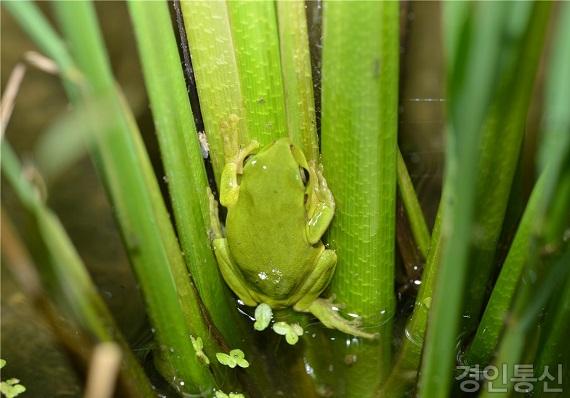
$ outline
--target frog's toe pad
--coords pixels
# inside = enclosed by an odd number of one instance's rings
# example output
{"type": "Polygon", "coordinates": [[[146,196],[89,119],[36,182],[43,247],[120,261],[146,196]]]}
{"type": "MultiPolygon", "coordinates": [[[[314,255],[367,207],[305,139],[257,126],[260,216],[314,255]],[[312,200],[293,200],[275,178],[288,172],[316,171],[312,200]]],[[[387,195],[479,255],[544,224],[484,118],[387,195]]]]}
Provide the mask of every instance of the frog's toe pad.
{"type": "Polygon", "coordinates": [[[376,339],[379,335],[376,333],[369,333],[365,332],[359,328],[361,324],[359,319],[348,320],[342,317],[338,312],[339,305],[332,302],[334,298],[324,299],[318,298],[312,303],[306,311],[312,313],[317,318],[328,328],[335,329],[348,334],[369,339],[376,339]]]}

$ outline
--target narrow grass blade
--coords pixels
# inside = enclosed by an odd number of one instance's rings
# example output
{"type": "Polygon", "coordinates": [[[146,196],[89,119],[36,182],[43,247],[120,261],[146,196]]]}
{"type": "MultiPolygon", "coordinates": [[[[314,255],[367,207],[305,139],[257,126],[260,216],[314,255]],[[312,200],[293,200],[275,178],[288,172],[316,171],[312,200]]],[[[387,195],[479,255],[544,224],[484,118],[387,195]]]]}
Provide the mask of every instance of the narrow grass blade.
{"type": "Polygon", "coordinates": [[[335,343],[339,358],[354,354],[359,360],[346,370],[346,390],[341,393],[348,397],[363,397],[371,395],[375,387],[369,380],[384,380],[390,367],[391,321],[395,311],[394,282],[395,208],[396,181],[398,62],[398,4],[390,2],[326,2],[324,10],[322,93],[322,147],[325,175],[335,198],[337,209],[327,240],[338,255],[337,267],[330,289],[337,301],[346,305],[346,311],[363,317],[365,327],[380,331],[380,341],[373,343],[350,344],[351,338],[340,338],[335,343]]]}
{"type": "MultiPolygon", "coordinates": [[[[545,334],[538,357],[535,363],[535,375],[540,377],[547,369],[550,375],[557,377],[560,368],[568,365],[570,358],[570,347],[567,343],[567,334],[570,329],[570,278],[567,276],[566,284],[561,289],[561,296],[548,310],[545,325],[545,334]]],[[[544,383],[540,389],[538,384],[535,390],[535,396],[539,398],[543,396],[553,396],[546,389],[544,383]]],[[[561,387],[557,380],[549,383],[552,389],[561,387]]],[[[566,379],[566,385],[561,393],[568,387],[568,382],[566,379]]]]}
{"type": "MultiPolygon", "coordinates": [[[[566,15],[561,18],[560,30],[553,54],[552,64],[549,71],[547,85],[546,122],[544,128],[548,138],[544,144],[550,150],[549,155],[550,165],[546,166],[545,159],[542,158],[543,175],[535,187],[515,238],[486,308],[483,318],[479,325],[477,333],[466,355],[466,361],[470,364],[477,363],[481,364],[488,363],[497,345],[498,339],[503,327],[507,310],[510,306],[518,280],[524,265],[530,260],[531,250],[535,249],[532,244],[532,234],[537,224],[541,219],[547,199],[552,191],[563,160],[564,149],[570,141],[570,114],[567,110],[570,106],[570,97],[566,90],[560,90],[565,84],[570,86],[570,77],[565,66],[570,59],[570,47],[563,37],[567,37],[568,26],[563,21],[570,22],[570,7],[566,7],[566,15]],[[548,140],[556,136],[556,149],[548,140]]],[[[529,63],[529,57],[524,57],[525,63],[529,63]]]]}
{"type": "Polygon", "coordinates": [[[16,195],[31,221],[31,229],[28,242],[34,249],[32,254],[42,276],[43,283],[49,290],[50,296],[56,300],[60,308],[65,309],[72,320],[83,328],[99,342],[116,341],[120,346],[123,353],[123,371],[125,380],[129,386],[129,390],[141,397],[152,397],[156,395],[142,368],[138,363],[87,272],[85,267],[59,220],[41,201],[35,189],[23,176],[23,171],[16,156],[7,143],[2,142],[1,166],[3,174],[16,195]]]}
{"type": "Polygon", "coordinates": [[[545,174],[539,180],[535,186],[522,218],[514,239],[504,263],[482,318],[477,329],[477,332],[464,358],[465,363],[472,365],[478,364],[482,365],[490,363],[498,343],[516,288],[525,265],[534,249],[531,244],[533,231],[539,214],[539,204],[543,202],[544,192],[544,184],[549,176],[545,174]]]}
{"type": "MultiPolygon", "coordinates": [[[[560,290],[563,285],[562,282],[568,279],[570,259],[570,246],[566,245],[565,250],[561,255],[543,261],[536,256],[530,260],[527,271],[534,275],[538,275],[538,281],[530,277],[522,283],[516,298],[514,309],[500,345],[495,363],[497,370],[497,382],[493,384],[495,388],[503,389],[503,393],[497,393],[486,387],[480,397],[485,398],[495,397],[504,398],[509,397],[516,379],[508,376],[514,374],[522,361],[523,355],[528,356],[526,351],[529,333],[537,327],[537,322],[542,309],[555,292],[560,290]]],[[[570,190],[565,198],[570,201],[570,190]]],[[[540,369],[532,368],[536,371],[540,369]]]]}
{"type": "Polygon", "coordinates": [[[405,163],[400,151],[398,149],[397,160],[397,172],[398,190],[401,198],[404,205],[414,239],[418,248],[424,259],[428,259],[428,252],[430,241],[430,234],[424,216],[405,163]]]}
{"type": "MultiPolygon", "coordinates": [[[[197,392],[211,389],[215,384],[211,373],[197,360],[188,335],[208,336],[209,328],[202,318],[199,300],[189,281],[178,245],[155,178],[134,120],[116,88],[97,24],[92,4],[87,2],[71,3],[54,3],[55,10],[82,76],[80,80],[64,80],[70,97],[75,106],[89,105],[91,101],[107,101],[113,111],[104,116],[112,120],[112,128],[101,134],[95,134],[96,143],[93,151],[97,166],[108,190],[127,248],[128,253],[142,289],[153,326],[156,330],[159,364],[172,383],[182,391],[197,392]]],[[[21,25],[37,43],[60,67],[67,64],[71,58],[60,40],[30,2],[13,2],[10,8],[21,25]],[[54,47],[54,43],[59,43],[53,52],[48,52],[54,47]]],[[[98,125],[96,115],[92,115],[85,128],[96,130],[98,125]]]]}
{"type": "Polygon", "coordinates": [[[221,124],[228,121],[231,114],[240,117],[240,142],[245,145],[250,139],[246,126],[246,115],[242,96],[241,87],[227,7],[225,1],[188,1],[182,0],[180,4],[184,21],[200,103],[200,108],[203,119],[210,150],[210,157],[216,177],[218,182],[224,165],[223,138],[220,131],[221,124]]]}
{"type": "Polygon", "coordinates": [[[245,113],[246,126],[249,138],[257,140],[262,146],[276,139],[287,135],[287,122],[279,50],[279,43],[275,3],[270,1],[251,1],[235,0],[226,3],[230,20],[235,55],[239,72],[240,85],[245,113]]]}
{"type": "Polygon", "coordinates": [[[448,396],[451,383],[464,286],[467,269],[475,203],[475,184],[480,142],[480,131],[497,81],[498,59],[500,52],[504,24],[508,17],[509,5],[505,3],[446,3],[446,23],[454,22],[447,32],[449,45],[455,45],[447,50],[454,58],[450,60],[449,97],[448,145],[445,186],[445,195],[442,200],[442,230],[444,245],[440,267],[437,271],[436,282],[430,309],[429,322],[423,354],[419,388],[419,394],[426,398],[448,396]],[[464,7],[469,7],[469,13],[465,12],[464,7]],[[468,107],[471,112],[464,112],[468,107]]]}
{"type": "Polygon", "coordinates": [[[545,92],[544,117],[542,123],[542,134],[537,161],[540,169],[544,169],[551,159],[551,154],[555,153],[570,140],[570,100],[570,91],[567,87],[570,83],[570,47],[570,11],[570,4],[561,2],[558,14],[556,39],[552,51],[552,56],[548,70],[545,92]]]}
{"type": "Polygon", "coordinates": [[[422,276],[422,283],[416,299],[412,316],[406,325],[404,332],[405,337],[390,375],[384,384],[380,388],[378,396],[382,398],[394,398],[406,396],[415,385],[417,381],[424,342],[426,328],[438,271],[440,266],[443,249],[443,237],[441,232],[442,216],[442,206],[440,205],[435,222],[425,267],[422,276]]]}
{"type": "Polygon", "coordinates": [[[316,127],[315,109],[307,25],[304,0],[276,2],[279,28],[279,39],[281,51],[281,62],[287,114],[287,128],[292,141],[304,151],[308,161],[318,161],[319,149],[316,127]]]}
{"type": "Polygon", "coordinates": [[[501,233],[510,194],[514,174],[517,166],[536,74],[541,54],[551,6],[547,3],[536,4],[530,3],[517,3],[512,9],[504,33],[512,38],[503,45],[501,56],[501,76],[498,82],[498,89],[485,122],[480,150],[481,156],[479,161],[476,192],[475,219],[477,231],[474,235],[471,248],[470,275],[470,282],[467,288],[467,299],[464,311],[464,330],[471,332],[480,316],[489,279],[492,275],[496,249],[501,233]]]}

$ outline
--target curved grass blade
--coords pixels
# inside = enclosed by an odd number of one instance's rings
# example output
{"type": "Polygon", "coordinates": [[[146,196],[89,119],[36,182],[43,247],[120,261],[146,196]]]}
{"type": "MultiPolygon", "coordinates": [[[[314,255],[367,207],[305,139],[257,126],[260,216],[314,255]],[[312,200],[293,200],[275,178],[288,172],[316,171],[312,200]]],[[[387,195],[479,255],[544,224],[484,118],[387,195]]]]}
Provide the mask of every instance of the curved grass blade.
{"type": "Polygon", "coordinates": [[[6,142],[2,142],[1,166],[3,174],[15,193],[31,221],[31,229],[28,242],[33,249],[32,254],[39,269],[43,283],[49,290],[50,295],[58,303],[59,307],[65,309],[72,319],[99,342],[114,341],[120,345],[123,355],[122,373],[130,391],[141,397],[154,397],[155,393],[141,366],[136,359],[91,279],[84,265],[59,220],[42,202],[34,187],[23,176],[23,171],[15,154],[6,142]]]}
{"type": "MultiPolygon", "coordinates": [[[[115,210],[128,253],[144,294],[152,324],[156,331],[161,369],[175,386],[186,392],[198,392],[211,389],[215,384],[211,372],[203,367],[194,354],[189,334],[207,336],[209,328],[200,314],[199,300],[189,281],[178,245],[155,178],[137,128],[131,115],[115,86],[91,3],[86,2],[68,3],[54,3],[55,10],[76,61],[74,62],[62,42],[31,2],[12,2],[9,8],[24,30],[28,32],[42,50],[57,63],[61,70],[79,70],[69,65],[77,64],[81,71],[80,79],[70,80],[67,75],[63,75],[65,85],[72,102],[77,106],[88,105],[92,102],[107,101],[113,111],[103,116],[111,118],[113,127],[107,133],[95,134],[94,159],[106,186],[115,210]]],[[[85,128],[97,130],[97,115],[92,115],[85,128]]]]}

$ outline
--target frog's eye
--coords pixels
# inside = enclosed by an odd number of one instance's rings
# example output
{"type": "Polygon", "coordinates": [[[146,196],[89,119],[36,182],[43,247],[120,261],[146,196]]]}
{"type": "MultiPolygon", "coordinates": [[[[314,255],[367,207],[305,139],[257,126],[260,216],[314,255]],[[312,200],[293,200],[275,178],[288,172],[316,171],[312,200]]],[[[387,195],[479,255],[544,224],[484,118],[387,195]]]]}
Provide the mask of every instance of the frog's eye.
{"type": "Polygon", "coordinates": [[[299,167],[299,168],[301,179],[304,185],[307,186],[307,185],[309,181],[309,171],[302,167],[299,167]]]}
{"type": "Polygon", "coordinates": [[[244,158],[243,163],[244,165],[247,164],[250,159],[250,158],[254,156],[254,154],[250,154],[248,155],[244,158]]]}

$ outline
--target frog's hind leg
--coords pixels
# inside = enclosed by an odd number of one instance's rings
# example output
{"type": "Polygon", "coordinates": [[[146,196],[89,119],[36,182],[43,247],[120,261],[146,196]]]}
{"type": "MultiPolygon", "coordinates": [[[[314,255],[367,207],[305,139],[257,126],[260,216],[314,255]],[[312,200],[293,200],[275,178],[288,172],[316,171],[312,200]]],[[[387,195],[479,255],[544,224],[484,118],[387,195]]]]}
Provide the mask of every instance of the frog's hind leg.
{"type": "Polygon", "coordinates": [[[330,282],[335,271],[337,259],[336,253],[332,250],[324,249],[317,258],[313,271],[311,273],[294,295],[296,300],[294,307],[295,311],[305,311],[313,301],[317,299],[326,288],[330,282]]]}
{"type": "Polygon", "coordinates": [[[242,282],[243,278],[241,273],[231,257],[228,244],[225,238],[213,239],[214,252],[221,272],[224,279],[231,289],[246,306],[256,306],[258,301],[250,294],[247,288],[242,282]]]}
{"type": "Polygon", "coordinates": [[[249,292],[247,288],[242,282],[243,277],[239,269],[231,257],[227,239],[223,238],[222,228],[219,219],[217,203],[213,196],[212,192],[208,188],[208,193],[210,208],[211,234],[211,238],[215,256],[221,273],[224,279],[234,293],[243,301],[245,305],[252,306],[257,305],[257,301],[249,292]]]}
{"type": "Polygon", "coordinates": [[[322,324],[329,328],[338,330],[351,335],[373,339],[376,335],[362,331],[359,327],[359,322],[355,320],[351,321],[343,318],[338,312],[338,305],[334,304],[332,299],[325,299],[319,298],[320,295],[328,285],[334,273],[337,259],[336,254],[333,250],[323,250],[316,263],[315,268],[309,277],[296,295],[301,297],[299,301],[293,306],[296,311],[312,313],[322,324]]]}

